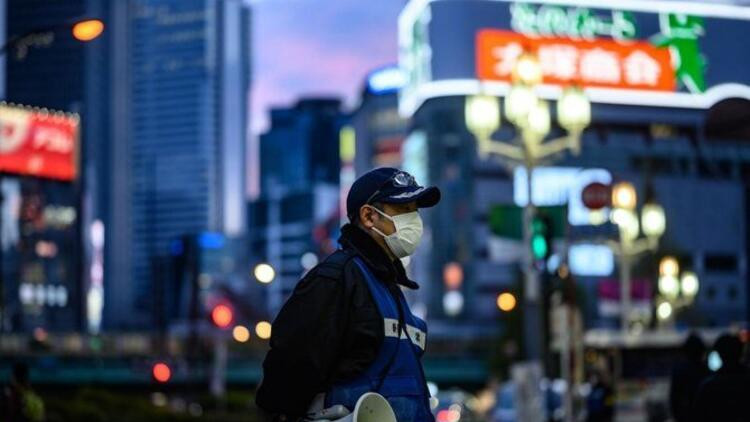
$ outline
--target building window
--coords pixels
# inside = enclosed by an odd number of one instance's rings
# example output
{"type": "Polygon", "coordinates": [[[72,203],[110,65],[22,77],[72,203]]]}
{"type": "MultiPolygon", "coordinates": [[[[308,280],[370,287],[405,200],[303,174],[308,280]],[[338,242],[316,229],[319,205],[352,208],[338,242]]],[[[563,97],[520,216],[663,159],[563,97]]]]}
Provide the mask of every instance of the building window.
{"type": "Polygon", "coordinates": [[[704,265],[707,272],[736,272],[738,269],[738,261],[736,255],[722,254],[710,254],[705,256],[704,265]]]}
{"type": "Polygon", "coordinates": [[[736,285],[730,285],[728,289],[728,297],[731,302],[735,302],[737,299],[739,294],[738,289],[736,285]]]}
{"type": "Polygon", "coordinates": [[[716,295],[716,288],[713,286],[709,286],[706,290],[706,296],[708,300],[712,301],[715,299],[716,295]]]}

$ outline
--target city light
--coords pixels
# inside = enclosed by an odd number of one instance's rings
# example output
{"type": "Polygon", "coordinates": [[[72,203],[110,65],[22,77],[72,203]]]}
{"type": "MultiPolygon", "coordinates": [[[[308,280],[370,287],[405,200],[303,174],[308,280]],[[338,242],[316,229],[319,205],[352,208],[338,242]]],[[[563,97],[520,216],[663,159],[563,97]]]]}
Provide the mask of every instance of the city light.
{"type": "Polygon", "coordinates": [[[591,106],[590,102],[582,90],[576,87],[569,87],[564,90],[563,94],[557,103],[557,110],[558,120],[561,126],[569,131],[579,131],[590,124],[591,120],[591,106]]]}
{"type": "Polygon", "coordinates": [[[493,96],[478,95],[466,98],[465,111],[465,116],[467,128],[473,133],[480,133],[488,136],[497,130],[500,126],[500,104],[497,98],[493,96]]]}
{"type": "Polygon", "coordinates": [[[91,20],[86,20],[76,23],[73,27],[72,31],[74,38],[80,41],[87,42],[96,39],[103,32],[104,28],[104,24],[101,20],[93,19],[91,20]]]}
{"type": "Polygon", "coordinates": [[[171,369],[166,363],[162,362],[157,362],[159,363],[154,364],[152,368],[152,372],[153,378],[157,381],[161,383],[165,383],[169,381],[171,377],[171,369]]]}
{"type": "Polygon", "coordinates": [[[639,223],[637,215],[632,209],[620,208],[616,208],[611,213],[611,221],[619,227],[621,236],[625,241],[633,241],[638,237],[639,231],[639,223]]]}
{"type": "Polygon", "coordinates": [[[529,113],[538,100],[537,96],[534,94],[533,89],[525,85],[514,85],[504,100],[505,113],[508,120],[518,125],[527,120],[529,113]]]}
{"type": "Polygon", "coordinates": [[[240,325],[235,326],[232,332],[233,338],[238,342],[242,343],[247,342],[250,338],[250,332],[247,327],[240,325]]]}
{"type": "Polygon", "coordinates": [[[272,326],[269,322],[265,321],[260,321],[262,322],[257,323],[255,329],[256,334],[258,338],[266,340],[271,337],[272,326]]]}
{"type": "Polygon", "coordinates": [[[461,413],[455,409],[443,409],[438,412],[436,416],[436,422],[458,422],[461,417],[461,413]]]}
{"type": "Polygon", "coordinates": [[[641,222],[644,234],[649,237],[659,237],[664,234],[666,227],[666,219],[663,207],[654,203],[646,203],[642,209],[641,222]]]}
{"type": "Polygon", "coordinates": [[[452,262],[445,265],[443,273],[443,278],[446,288],[451,289],[457,289],[461,286],[464,277],[463,270],[460,264],[456,262],[452,262]]]}
{"type": "Polygon", "coordinates": [[[270,265],[266,263],[261,263],[256,265],[253,272],[256,279],[260,282],[266,284],[271,283],[274,279],[276,274],[274,268],[270,265]]]}
{"type": "Polygon", "coordinates": [[[517,303],[515,296],[510,293],[506,292],[499,295],[497,299],[497,305],[500,310],[505,312],[509,312],[513,310],[517,303]]]}
{"type": "Polygon", "coordinates": [[[214,307],[211,313],[211,318],[214,324],[218,327],[223,329],[229,327],[233,320],[233,313],[232,309],[228,305],[221,304],[214,307]]]}
{"type": "Polygon", "coordinates": [[[660,293],[669,299],[675,299],[679,294],[680,288],[680,284],[678,280],[675,276],[669,275],[659,276],[658,286],[660,293]]]}
{"type": "Polygon", "coordinates": [[[657,316],[662,320],[666,320],[670,318],[672,314],[673,310],[673,309],[672,305],[668,302],[663,302],[658,305],[657,310],[657,316]]]}
{"type": "Polygon", "coordinates": [[[661,259],[659,266],[659,274],[663,276],[670,276],[677,277],[679,273],[679,265],[677,260],[674,257],[668,256],[661,259]]]}
{"type": "Polygon", "coordinates": [[[526,85],[531,86],[541,83],[542,79],[542,71],[540,63],[536,55],[528,53],[524,53],[519,58],[513,70],[513,82],[519,82],[526,85]]]}
{"type": "Polygon", "coordinates": [[[551,120],[548,101],[542,100],[538,100],[531,108],[528,114],[526,127],[533,136],[528,140],[538,142],[550,132],[551,120]]]}
{"type": "Polygon", "coordinates": [[[33,332],[33,336],[36,341],[41,343],[45,342],[48,338],[49,334],[48,333],[45,329],[41,327],[36,327],[33,332]]]}
{"type": "Polygon", "coordinates": [[[699,281],[697,276],[695,273],[687,271],[683,273],[680,284],[681,284],[681,289],[683,296],[689,298],[694,297],[697,293],[699,289],[699,281]]]}
{"type": "Polygon", "coordinates": [[[715,350],[710,352],[708,356],[707,361],[708,366],[711,371],[717,371],[722,367],[723,363],[717,351],[716,352],[715,350]]]}
{"type": "Polygon", "coordinates": [[[443,309],[446,315],[453,317],[458,315],[462,312],[464,305],[464,297],[462,293],[458,291],[450,291],[445,293],[443,297],[443,309]]]}
{"type": "Polygon", "coordinates": [[[628,182],[620,182],[615,185],[612,190],[612,203],[615,208],[619,208],[627,210],[631,210],[635,209],[637,201],[637,195],[634,186],[628,182]]]}
{"type": "Polygon", "coordinates": [[[300,260],[301,266],[302,264],[303,269],[307,270],[311,269],[317,265],[319,261],[318,257],[315,253],[311,252],[306,252],[308,253],[303,254],[300,260]]]}

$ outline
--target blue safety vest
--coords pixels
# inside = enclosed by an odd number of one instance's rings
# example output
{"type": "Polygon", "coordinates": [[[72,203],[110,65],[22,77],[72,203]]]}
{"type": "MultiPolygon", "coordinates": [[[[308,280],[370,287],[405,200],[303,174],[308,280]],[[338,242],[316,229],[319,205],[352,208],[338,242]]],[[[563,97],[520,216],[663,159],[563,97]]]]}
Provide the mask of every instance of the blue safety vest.
{"type": "Polygon", "coordinates": [[[325,407],[341,404],[353,411],[358,398],[364,393],[372,391],[380,393],[389,401],[399,422],[433,422],[434,418],[430,410],[429,397],[420,360],[426,345],[426,323],[411,313],[402,292],[398,288],[398,298],[406,327],[402,330],[399,326],[399,312],[395,298],[388,290],[383,282],[377,280],[364,263],[358,258],[354,258],[364,275],[373,298],[384,320],[385,336],[377,357],[367,370],[353,380],[332,386],[326,394],[325,407]]]}

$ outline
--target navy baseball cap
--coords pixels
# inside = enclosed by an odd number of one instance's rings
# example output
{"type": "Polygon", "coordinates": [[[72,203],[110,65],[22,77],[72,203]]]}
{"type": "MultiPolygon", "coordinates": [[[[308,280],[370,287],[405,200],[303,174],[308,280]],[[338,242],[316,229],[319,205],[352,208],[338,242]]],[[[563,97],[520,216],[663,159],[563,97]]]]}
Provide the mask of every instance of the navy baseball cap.
{"type": "Polygon", "coordinates": [[[384,203],[406,203],[415,201],[419,208],[432,207],[440,201],[441,195],[440,191],[436,186],[424,187],[419,185],[413,176],[408,173],[395,168],[381,167],[370,171],[362,175],[352,184],[347,197],[347,214],[350,221],[354,221],[359,214],[359,210],[363,205],[377,202],[384,203]]]}

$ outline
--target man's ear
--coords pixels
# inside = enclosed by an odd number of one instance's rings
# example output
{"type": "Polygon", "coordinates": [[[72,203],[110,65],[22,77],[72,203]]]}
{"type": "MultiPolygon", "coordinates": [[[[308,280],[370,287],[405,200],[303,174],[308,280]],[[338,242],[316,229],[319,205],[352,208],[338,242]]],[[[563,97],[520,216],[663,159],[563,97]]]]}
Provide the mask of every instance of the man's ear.
{"type": "Polygon", "coordinates": [[[374,225],[374,215],[373,217],[374,211],[368,206],[362,206],[359,211],[359,220],[364,227],[368,228],[372,228],[374,225]]]}

